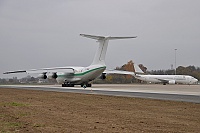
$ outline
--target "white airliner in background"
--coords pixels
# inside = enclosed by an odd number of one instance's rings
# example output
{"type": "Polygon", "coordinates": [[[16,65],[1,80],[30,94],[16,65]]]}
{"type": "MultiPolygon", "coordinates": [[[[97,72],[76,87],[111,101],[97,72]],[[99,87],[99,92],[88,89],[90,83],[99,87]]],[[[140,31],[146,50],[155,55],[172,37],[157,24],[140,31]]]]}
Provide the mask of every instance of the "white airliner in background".
{"type": "Polygon", "coordinates": [[[191,76],[187,75],[145,75],[140,73],[144,73],[139,67],[139,66],[134,64],[135,71],[135,75],[132,75],[136,78],[143,81],[157,83],[163,83],[163,85],[170,84],[192,84],[197,83],[198,80],[195,78],[191,76]],[[139,73],[141,74],[138,74],[139,73]]]}
{"type": "Polygon", "coordinates": [[[72,87],[75,85],[79,85],[84,86],[91,87],[91,81],[101,76],[103,78],[105,78],[105,76],[106,75],[102,74],[106,68],[105,61],[105,57],[109,40],[119,39],[123,39],[136,38],[136,36],[132,37],[112,37],[96,36],[92,35],[80,34],[81,36],[97,40],[98,43],[99,41],[99,47],[97,51],[93,61],[91,65],[87,67],[70,67],[72,66],[66,67],[44,68],[40,69],[25,70],[13,71],[6,72],[3,74],[20,73],[29,73],[27,74],[36,73],[41,73],[37,76],[42,79],[48,79],[46,78],[52,79],[56,79],[58,83],[62,84],[63,87],[72,87]]]}

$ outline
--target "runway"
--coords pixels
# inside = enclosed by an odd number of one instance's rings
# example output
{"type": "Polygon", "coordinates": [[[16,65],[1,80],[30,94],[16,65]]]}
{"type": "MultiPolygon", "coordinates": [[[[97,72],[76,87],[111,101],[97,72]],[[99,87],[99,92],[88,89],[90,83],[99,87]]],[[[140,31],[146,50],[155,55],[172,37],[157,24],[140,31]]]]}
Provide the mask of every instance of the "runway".
{"type": "Polygon", "coordinates": [[[84,89],[78,86],[72,87],[60,87],[60,85],[0,85],[0,88],[14,88],[18,89],[39,90],[45,91],[66,92],[76,93],[93,94],[104,95],[117,96],[131,97],[144,98],[157,99],[164,100],[181,101],[185,102],[200,103],[200,85],[158,85],[154,84],[154,85],[150,84],[146,85],[136,84],[93,84],[93,87],[84,89]]]}

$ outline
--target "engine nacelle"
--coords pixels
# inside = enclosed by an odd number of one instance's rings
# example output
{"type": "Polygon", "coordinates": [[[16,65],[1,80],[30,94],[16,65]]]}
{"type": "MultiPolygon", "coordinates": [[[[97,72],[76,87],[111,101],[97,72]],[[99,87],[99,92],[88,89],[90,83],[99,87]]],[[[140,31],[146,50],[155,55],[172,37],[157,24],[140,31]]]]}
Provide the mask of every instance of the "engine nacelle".
{"type": "Polygon", "coordinates": [[[48,79],[56,79],[58,77],[57,73],[52,73],[48,75],[48,79]]]}
{"type": "Polygon", "coordinates": [[[171,80],[167,83],[171,84],[175,84],[176,83],[175,80],[171,80]]]}
{"type": "Polygon", "coordinates": [[[103,80],[106,79],[106,74],[104,73],[103,72],[99,78],[103,80]]]}
{"type": "Polygon", "coordinates": [[[47,79],[47,75],[44,73],[41,74],[40,73],[37,77],[41,79],[47,79]]]}

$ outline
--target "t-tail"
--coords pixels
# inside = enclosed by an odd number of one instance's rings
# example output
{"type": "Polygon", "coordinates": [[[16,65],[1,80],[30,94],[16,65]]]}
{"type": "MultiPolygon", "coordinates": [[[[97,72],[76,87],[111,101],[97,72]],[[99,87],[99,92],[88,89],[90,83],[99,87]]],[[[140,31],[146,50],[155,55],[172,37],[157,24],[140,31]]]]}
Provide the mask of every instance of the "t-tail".
{"type": "Polygon", "coordinates": [[[98,43],[99,41],[99,48],[98,48],[92,63],[91,65],[105,65],[105,58],[108,44],[109,40],[121,39],[125,39],[136,38],[136,36],[132,37],[112,37],[98,36],[92,35],[80,34],[81,36],[97,40],[98,43]]]}

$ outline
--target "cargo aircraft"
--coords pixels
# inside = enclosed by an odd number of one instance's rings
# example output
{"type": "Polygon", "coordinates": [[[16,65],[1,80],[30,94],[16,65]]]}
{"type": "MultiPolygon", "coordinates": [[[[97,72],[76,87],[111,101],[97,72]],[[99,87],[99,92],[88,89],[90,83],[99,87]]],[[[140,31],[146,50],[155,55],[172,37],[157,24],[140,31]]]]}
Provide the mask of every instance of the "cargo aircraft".
{"type": "Polygon", "coordinates": [[[109,40],[121,39],[125,39],[136,38],[136,36],[130,37],[113,37],[107,36],[109,37],[101,36],[90,35],[84,34],[79,34],[83,37],[85,37],[97,40],[98,43],[99,41],[99,46],[94,58],[92,64],[87,67],[75,67],[71,66],[63,67],[45,68],[37,69],[26,70],[10,71],[4,73],[4,74],[19,73],[29,73],[27,74],[35,73],[39,73],[38,78],[45,79],[49,78],[50,79],[56,79],[59,84],[62,84],[62,87],[74,87],[74,85],[80,85],[83,87],[91,87],[91,81],[99,77],[103,78],[101,79],[106,79],[105,74],[102,74],[105,70],[106,69],[105,58],[108,44],[109,40]]]}

